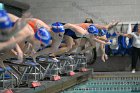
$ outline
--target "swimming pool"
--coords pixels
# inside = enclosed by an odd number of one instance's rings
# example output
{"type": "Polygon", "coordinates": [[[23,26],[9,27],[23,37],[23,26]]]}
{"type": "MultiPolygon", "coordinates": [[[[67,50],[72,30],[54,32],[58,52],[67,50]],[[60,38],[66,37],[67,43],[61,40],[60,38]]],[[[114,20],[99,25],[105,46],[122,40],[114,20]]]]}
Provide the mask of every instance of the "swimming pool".
{"type": "Polygon", "coordinates": [[[93,73],[93,77],[87,81],[75,86],[71,88],[61,92],[62,93],[140,93],[140,74],[139,72],[135,74],[131,74],[130,72],[108,72],[110,73],[102,72],[104,73],[99,72],[94,74],[93,73]]]}

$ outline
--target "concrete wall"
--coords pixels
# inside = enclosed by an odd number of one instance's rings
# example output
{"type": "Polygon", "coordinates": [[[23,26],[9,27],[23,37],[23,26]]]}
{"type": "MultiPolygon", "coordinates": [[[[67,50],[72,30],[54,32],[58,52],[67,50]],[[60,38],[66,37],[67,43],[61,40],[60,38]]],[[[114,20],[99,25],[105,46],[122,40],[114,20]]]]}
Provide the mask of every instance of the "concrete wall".
{"type": "Polygon", "coordinates": [[[140,0],[17,0],[19,1],[28,3],[31,7],[30,11],[35,17],[40,18],[48,23],[51,23],[57,21],[69,22],[74,23],[78,23],[84,21],[84,20],[86,17],[90,17],[94,19],[94,21],[98,23],[103,22],[108,22],[114,19],[118,19],[122,21],[136,21],[140,20],[140,16],[139,18],[140,12],[139,10],[140,0]]]}

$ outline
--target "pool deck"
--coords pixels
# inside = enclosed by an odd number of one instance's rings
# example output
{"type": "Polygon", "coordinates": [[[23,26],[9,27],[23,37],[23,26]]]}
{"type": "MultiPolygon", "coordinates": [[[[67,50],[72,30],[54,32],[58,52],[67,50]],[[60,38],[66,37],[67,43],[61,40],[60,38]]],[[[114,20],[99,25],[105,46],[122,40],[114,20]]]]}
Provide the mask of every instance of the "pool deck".
{"type": "Polygon", "coordinates": [[[78,72],[73,76],[65,76],[61,77],[61,80],[55,81],[46,80],[44,81],[39,81],[41,82],[41,86],[40,87],[32,88],[18,88],[12,89],[13,93],[57,93],[63,90],[73,86],[74,85],[78,84],[84,81],[88,80],[88,79],[91,75],[92,71],[90,70],[86,72],[78,72]]]}

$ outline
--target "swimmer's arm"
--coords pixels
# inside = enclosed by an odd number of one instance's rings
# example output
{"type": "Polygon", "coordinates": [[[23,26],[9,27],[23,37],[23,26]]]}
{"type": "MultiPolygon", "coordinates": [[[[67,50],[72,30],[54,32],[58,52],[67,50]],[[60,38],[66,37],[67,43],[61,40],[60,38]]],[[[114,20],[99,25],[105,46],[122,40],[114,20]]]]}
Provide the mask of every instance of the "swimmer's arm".
{"type": "Polygon", "coordinates": [[[23,52],[19,46],[20,45],[16,44],[15,48],[10,50],[17,56],[18,60],[13,61],[16,63],[22,63],[23,61],[23,52]]]}
{"type": "Polygon", "coordinates": [[[94,24],[98,29],[106,29],[107,30],[118,24],[118,21],[115,21],[117,22],[106,24],[108,25],[104,25],[94,24]]]}
{"type": "Polygon", "coordinates": [[[30,30],[33,30],[29,28],[31,27],[28,25],[21,30],[23,31],[18,32],[18,33],[15,37],[16,42],[18,43],[25,40],[28,41],[30,37],[34,36],[34,32],[30,30]]]}
{"type": "Polygon", "coordinates": [[[106,38],[102,37],[98,37],[98,39],[106,42],[108,41],[106,38]]]}
{"type": "Polygon", "coordinates": [[[22,29],[22,31],[18,32],[18,35],[15,36],[15,37],[12,37],[11,39],[8,40],[8,41],[5,41],[5,42],[0,42],[0,50],[6,49],[5,48],[10,48],[13,47],[15,44],[25,40],[25,39],[28,39],[31,36],[31,32],[30,31],[28,31],[29,28],[27,27],[27,28],[22,29]],[[23,30],[24,30],[24,31],[23,30]]]}
{"type": "Polygon", "coordinates": [[[31,36],[29,40],[31,40],[29,42],[31,46],[31,53],[29,55],[35,54],[36,53],[36,49],[35,44],[36,46],[35,42],[36,44],[34,36],[31,36]]]}
{"type": "Polygon", "coordinates": [[[23,28],[26,27],[26,23],[20,20],[18,20],[15,24],[13,28],[12,28],[8,31],[6,32],[8,33],[3,34],[5,35],[0,36],[0,39],[3,40],[7,40],[11,38],[11,37],[16,35],[18,32],[22,31],[23,28]]]}
{"type": "Polygon", "coordinates": [[[27,45],[26,50],[24,50],[24,55],[29,54],[32,48],[32,44],[30,43],[26,43],[27,45]]]}
{"type": "Polygon", "coordinates": [[[111,27],[110,23],[109,25],[105,25],[93,24],[99,29],[105,29],[107,30],[111,27]]]}
{"type": "Polygon", "coordinates": [[[15,22],[20,18],[10,13],[8,13],[8,15],[12,21],[13,22],[15,22]]]}
{"type": "Polygon", "coordinates": [[[15,24],[13,28],[12,29],[11,33],[13,34],[19,32],[17,31],[21,31],[25,26],[26,28],[27,22],[27,21],[23,19],[18,19],[15,24]]]}
{"type": "Polygon", "coordinates": [[[110,44],[110,42],[106,42],[101,40],[97,38],[93,38],[93,40],[99,43],[104,44],[110,44]]]}
{"type": "Polygon", "coordinates": [[[3,35],[2,38],[5,39],[3,38],[8,39],[19,32],[23,30],[21,29],[25,29],[23,28],[26,27],[26,22],[20,19],[19,20],[18,19],[16,23],[15,23],[13,28],[11,29],[9,29],[11,30],[7,32],[6,35],[3,35]]]}
{"type": "Polygon", "coordinates": [[[12,51],[16,56],[17,54],[18,60],[18,61],[23,62],[23,52],[17,43],[15,49],[16,50],[12,49],[12,51]]]}
{"type": "Polygon", "coordinates": [[[7,34],[7,37],[10,37],[14,35],[18,32],[21,31],[25,26],[26,28],[27,22],[30,20],[26,19],[31,16],[27,13],[23,14],[21,18],[18,17],[12,14],[8,13],[9,16],[12,22],[16,22],[15,23],[12,29],[10,29],[12,30],[8,32],[11,34],[7,34]]]}
{"type": "Polygon", "coordinates": [[[104,39],[100,37],[96,36],[91,35],[93,36],[91,37],[90,35],[86,35],[85,37],[90,40],[91,39],[92,39],[97,42],[102,44],[106,44],[107,40],[104,39]]]}
{"type": "Polygon", "coordinates": [[[16,45],[16,41],[13,36],[11,39],[5,42],[0,42],[0,51],[6,49],[6,48],[10,48],[14,47],[15,43],[16,45]]]}

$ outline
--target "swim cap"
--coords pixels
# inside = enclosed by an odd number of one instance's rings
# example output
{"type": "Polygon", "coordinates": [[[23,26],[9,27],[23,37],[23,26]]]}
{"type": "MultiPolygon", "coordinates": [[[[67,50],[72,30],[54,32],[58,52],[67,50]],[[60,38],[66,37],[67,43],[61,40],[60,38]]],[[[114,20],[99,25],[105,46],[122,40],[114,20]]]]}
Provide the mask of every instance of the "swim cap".
{"type": "Polygon", "coordinates": [[[48,45],[51,39],[51,35],[50,34],[44,27],[40,27],[36,32],[35,34],[35,38],[40,41],[48,45]]]}
{"type": "Polygon", "coordinates": [[[99,35],[102,36],[106,35],[107,31],[104,29],[99,29],[99,35]]]}
{"type": "Polygon", "coordinates": [[[89,33],[94,35],[98,35],[99,31],[98,30],[94,25],[90,25],[88,29],[88,31],[89,33]]]}
{"type": "Polygon", "coordinates": [[[59,22],[55,22],[57,23],[53,23],[52,26],[52,31],[56,33],[60,32],[64,32],[65,30],[64,31],[64,26],[59,22]]]}
{"type": "Polygon", "coordinates": [[[111,39],[108,41],[112,43],[114,41],[111,39]]]}
{"type": "Polygon", "coordinates": [[[106,34],[107,39],[108,37],[109,39],[111,35],[108,31],[106,34]]]}
{"type": "Polygon", "coordinates": [[[3,9],[3,5],[4,4],[0,3],[0,29],[12,28],[10,27],[12,27],[12,23],[8,15],[7,16],[7,12],[3,9]]]}
{"type": "Polygon", "coordinates": [[[112,35],[112,37],[116,37],[117,35],[115,31],[112,35]]]}

